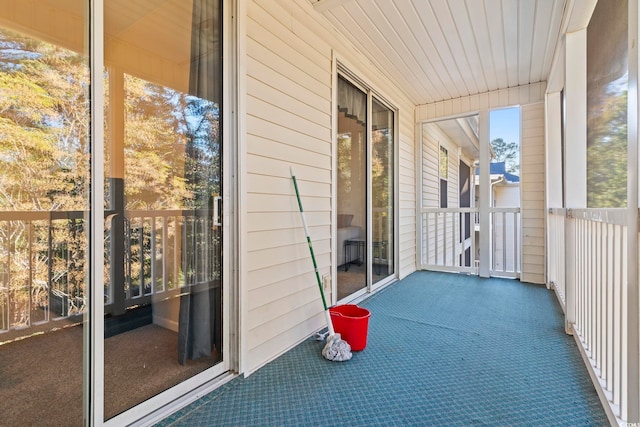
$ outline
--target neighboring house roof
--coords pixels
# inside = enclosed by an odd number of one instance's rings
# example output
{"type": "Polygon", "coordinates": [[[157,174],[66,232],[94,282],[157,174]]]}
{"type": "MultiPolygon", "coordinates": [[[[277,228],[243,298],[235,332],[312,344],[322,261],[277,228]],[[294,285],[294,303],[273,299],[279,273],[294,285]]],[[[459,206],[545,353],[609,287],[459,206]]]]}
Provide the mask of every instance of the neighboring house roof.
{"type": "MultiPolygon", "coordinates": [[[[520,180],[519,176],[506,172],[506,166],[505,162],[491,162],[490,165],[490,174],[492,178],[502,176],[509,182],[519,182],[520,180]]],[[[476,168],[475,174],[479,176],[479,168],[476,168]]]]}

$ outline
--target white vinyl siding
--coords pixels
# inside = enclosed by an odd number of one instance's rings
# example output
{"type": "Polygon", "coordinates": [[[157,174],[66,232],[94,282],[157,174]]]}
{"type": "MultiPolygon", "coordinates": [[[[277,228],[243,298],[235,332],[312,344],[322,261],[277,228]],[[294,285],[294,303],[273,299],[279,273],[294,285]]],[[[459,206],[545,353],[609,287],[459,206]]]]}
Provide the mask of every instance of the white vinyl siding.
{"type": "MultiPolygon", "coordinates": [[[[429,208],[440,208],[440,168],[440,147],[444,147],[448,154],[447,207],[452,208],[459,207],[459,190],[458,183],[459,163],[458,148],[434,122],[422,125],[422,207],[429,208]]],[[[444,259],[445,242],[458,241],[459,229],[453,227],[453,219],[452,215],[447,215],[446,234],[436,232],[435,218],[431,217],[428,227],[430,236],[437,236],[437,244],[438,252],[431,253],[427,263],[436,265],[436,255],[439,260],[444,259]],[[452,237],[451,233],[457,233],[452,237]]],[[[447,250],[447,265],[452,264],[451,253],[447,250]]]]}
{"type": "MultiPolygon", "coordinates": [[[[320,275],[332,274],[332,211],[335,207],[332,195],[333,157],[333,69],[334,51],[349,57],[359,72],[372,73],[361,76],[398,108],[399,140],[398,196],[399,213],[399,276],[403,277],[416,270],[415,241],[415,224],[414,107],[387,81],[371,70],[367,64],[357,61],[358,53],[350,51],[350,44],[318,22],[309,4],[287,0],[248,1],[246,27],[246,111],[239,116],[245,123],[246,134],[238,137],[244,138],[246,149],[241,165],[245,188],[243,234],[241,288],[242,308],[242,370],[249,374],[305,339],[324,326],[323,309],[290,175],[290,166],[294,166],[320,275]]],[[[327,302],[332,302],[330,291],[326,290],[327,302]]]]}
{"type": "Polygon", "coordinates": [[[545,280],[545,178],[544,103],[521,106],[521,191],[522,251],[521,280],[525,282],[544,284],[545,280]]]}
{"type": "Polygon", "coordinates": [[[398,271],[400,280],[415,271],[417,267],[416,248],[416,204],[415,141],[414,135],[415,127],[413,105],[399,105],[399,143],[398,156],[399,160],[398,175],[398,191],[397,195],[399,210],[398,214],[399,222],[399,228],[397,236],[399,246],[398,255],[399,266],[398,271]]]}
{"type": "Polygon", "coordinates": [[[248,4],[246,76],[247,95],[246,104],[246,217],[245,280],[246,300],[244,304],[247,314],[244,330],[247,347],[245,366],[251,371],[280,354],[321,326],[322,307],[301,222],[289,168],[294,165],[319,269],[324,273],[329,273],[331,248],[330,232],[331,216],[331,125],[332,51],[321,39],[302,39],[296,36],[279,20],[289,13],[276,2],[252,2],[248,4]]]}

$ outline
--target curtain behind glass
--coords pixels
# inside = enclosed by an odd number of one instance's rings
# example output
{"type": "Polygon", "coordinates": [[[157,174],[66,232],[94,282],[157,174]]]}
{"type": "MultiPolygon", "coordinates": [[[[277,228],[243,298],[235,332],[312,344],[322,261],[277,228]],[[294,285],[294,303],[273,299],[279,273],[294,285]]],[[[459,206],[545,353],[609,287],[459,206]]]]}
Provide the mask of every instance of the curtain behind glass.
{"type": "Polygon", "coordinates": [[[221,351],[221,307],[220,268],[218,247],[221,241],[221,233],[211,220],[215,195],[220,194],[220,157],[219,122],[221,83],[220,2],[216,0],[193,0],[193,9],[189,87],[190,94],[194,95],[188,106],[198,126],[204,125],[203,133],[196,130],[187,142],[185,177],[192,191],[192,208],[197,212],[202,212],[199,228],[186,227],[184,249],[189,264],[190,275],[180,297],[178,359],[183,366],[190,359],[210,357],[214,349],[221,351]],[[205,124],[214,119],[217,126],[205,124]],[[206,243],[202,246],[203,236],[206,243]]]}
{"type": "Polygon", "coordinates": [[[367,99],[366,94],[342,78],[339,78],[338,91],[338,111],[345,113],[346,116],[355,120],[361,125],[366,123],[366,113],[367,99]]]}

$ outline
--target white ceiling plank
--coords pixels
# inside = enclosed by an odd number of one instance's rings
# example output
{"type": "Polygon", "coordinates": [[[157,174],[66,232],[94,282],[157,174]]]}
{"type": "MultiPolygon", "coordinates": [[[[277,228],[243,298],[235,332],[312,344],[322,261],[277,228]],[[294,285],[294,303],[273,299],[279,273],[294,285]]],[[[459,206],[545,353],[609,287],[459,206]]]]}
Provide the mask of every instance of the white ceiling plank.
{"type": "Polygon", "coordinates": [[[518,52],[519,44],[519,37],[518,24],[519,20],[518,7],[518,0],[502,0],[502,14],[503,36],[505,51],[507,78],[507,87],[514,87],[518,85],[519,81],[518,75],[519,67],[519,56],[518,52]]]}
{"type": "Polygon", "coordinates": [[[444,87],[428,56],[423,48],[424,38],[421,43],[412,31],[415,26],[416,16],[410,4],[406,3],[397,4],[393,2],[383,1],[377,3],[381,13],[385,16],[392,28],[394,28],[400,38],[411,55],[415,64],[412,65],[414,69],[413,73],[423,84],[426,96],[431,99],[442,99],[448,97],[447,91],[443,91],[444,87]],[[413,18],[414,22],[408,22],[405,17],[413,18]]]}
{"type": "MultiPolygon", "coordinates": [[[[403,61],[395,61],[389,58],[390,53],[394,59],[398,56],[382,37],[382,40],[377,29],[373,30],[373,26],[367,15],[357,3],[354,1],[347,4],[342,8],[332,10],[328,13],[331,21],[341,33],[349,35],[350,42],[359,50],[366,54],[370,61],[386,76],[400,86],[404,88],[412,88],[412,84],[398,66],[403,61]]],[[[408,95],[415,94],[415,91],[408,91],[408,95]]]]}
{"type": "Polygon", "coordinates": [[[419,105],[447,101],[547,80],[553,60],[563,20],[562,16],[568,0],[405,0],[401,1],[377,0],[298,0],[314,5],[309,10],[323,15],[344,38],[350,44],[367,58],[369,62],[419,105]]]}
{"type": "Polygon", "coordinates": [[[444,97],[440,99],[449,99],[454,97],[457,92],[453,85],[453,81],[440,57],[428,31],[421,20],[416,8],[417,3],[419,7],[419,0],[415,0],[407,5],[403,3],[403,7],[399,8],[400,13],[409,27],[413,35],[419,42],[420,47],[426,58],[428,63],[432,65],[432,69],[429,71],[425,70],[425,77],[433,81],[438,87],[440,92],[444,97]]]}
{"type": "Polygon", "coordinates": [[[444,2],[433,2],[432,7],[442,28],[446,30],[443,33],[446,39],[449,50],[463,81],[465,85],[468,94],[478,93],[479,89],[474,76],[474,72],[472,69],[467,56],[467,51],[464,47],[457,27],[452,14],[459,11],[451,11],[452,4],[455,4],[455,0],[444,2]]]}
{"type": "MultiPolygon", "coordinates": [[[[562,43],[560,33],[563,21],[564,5],[564,0],[555,0],[553,8],[551,12],[550,21],[551,22],[544,52],[544,55],[541,80],[549,80],[549,75],[551,71],[552,64],[555,53],[556,45],[562,43]]],[[[533,59],[535,60],[540,61],[540,59],[533,59]]]]}
{"type": "Polygon", "coordinates": [[[532,29],[532,48],[531,55],[528,60],[529,65],[529,82],[538,82],[544,79],[545,54],[547,47],[547,42],[551,33],[554,32],[552,16],[554,9],[554,2],[550,1],[538,1],[536,5],[535,20],[532,29]],[[541,59],[534,61],[535,58],[541,59]]]}
{"type": "Polygon", "coordinates": [[[433,43],[437,53],[445,68],[448,76],[442,75],[441,78],[444,82],[448,77],[451,81],[456,90],[454,98],[467,95],[469,91],[464,81],[463,81],[452,53],[447,43],[444,33],[447,29],[443,29],[440,24],[430,3],[422,1],[416,3],[416,10],[423,24],[427,30],[433,43]]]}
{"type": "MultiPolygon", "coordinates": [[[[534,36],[535,23],[537,15],[536,12],[538,4],[543,2],[529,1],[519,1],[518,20],[518,85],[525,85],[530,83],[531,69],[532,64],[531,62],[534,36]]],[[[548,31],[547,22],[538,22],[542,26],[548,31]]]]}
{"type": "Polygon", "coordinates": [[[480,50],[479,41],[473,29],[472,20],[485,20],[483,15],[478,17],[470,18],[465,0],[450,0],[449,5],[450,11],[465,54],[470,73],[470,77],[475,81],[475,93],[485,92],[488,91],[488,85],[483,65],[480,56],[480,50]]]}
{"type": "Polygon", "coordinates": [[[487,25],[489,32],[489,36],[491,47],[493,63],[495,68],[495,77],[498,82],[498,88],[504,88],[508,87],[508,73],[506,59],[506,49],[504,37],[504,26],[502,16],[502,11],[501,0],[486,0],[484,3],[485,16],[487,20],[487,25]]]}
{"type": "Polygon", "coordinates": [[[415,57],[414,52],[417,45],[411,42],[411,37],[404,33],[402,38],[397,31],[406,27],[406,23],[395,12],[380,9],[377,4],[386,4],[390,3],[386,1],[371,4],[367,1],[370,5],[367,9],[368,16],[374,26],[378,31],[378,40],[384,40],[386,44],[395,54],[395,61],[402,66],[408,79],[414,83],[414,90],[424,93],[429,93],[425,85],[428,80],[424,78],[425,71],[415,57]],[[389,20],[396,18],[394,23],[389,20]]]}
{"type": "Polygon", "coordinates": [[[472,28],[477,50],[487,87],[487,90],[495,90],[499,88],[494,61],[494,47],[491,42],[490,34],[488,25],[488,21],[483,3],[476,0],[467,0],[466,3],[467,12],[472,28]]]}

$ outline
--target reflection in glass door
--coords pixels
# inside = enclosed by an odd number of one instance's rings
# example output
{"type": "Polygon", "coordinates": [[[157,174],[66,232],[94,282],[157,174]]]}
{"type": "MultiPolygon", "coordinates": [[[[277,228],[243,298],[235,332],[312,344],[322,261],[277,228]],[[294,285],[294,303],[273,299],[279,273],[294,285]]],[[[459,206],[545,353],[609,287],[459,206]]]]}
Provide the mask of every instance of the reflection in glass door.
{"type": "Polygon", "coordinates": [[[394,112],[373,97],[372,104],[372,159],[371,163],[372,197],[372,283],[375,283],[395,273],[394,262],[394,131],[394,112]]]}
{"type": "Polygon", "coordinates": [[[29,2],[22,0],[3,0],[0,9],[0,424],[8,426],[39,425],[83,425],[83,364],[88,362],[87,334],[89,313],[90,218],[90,105],[87,89],[89,85],[88,26],[85,19],[88,2],[77,0],[61,2],[29,2]],[[53,15],[66,25],[51,25],[53,15]]]}
{"type": "Polygon", "coordinates": [[[105,232],[104,415],[108,419],[220,363],[223,358],[222,325],[221,243],[222,239],[219,204],[221,192],[221,0],[174,1],[105,2],[105,160],[106,228],[105,232]]]}
{"type": "Polygon", "coordinates": [[[394,255],[394,187],[394,112],[374,97],[361,90],[340,76],[338,82],[337,192],[337,232],[336,236],[337,268],[337,300],[359,295],[367,287],[395,274],[394,255]],[[370,182],[371,194],[366,193],[370,182]],[[368,115],[368,104],[372,111],[368,115]]]}
{"type": "Polygon", "coordinates": [[[366,194],[367,174],[367,141],[366,137],[367,105],[367,95],[350,83],[340,77],[338,81],[338,137],[337,172],[338,176],[337,197],[337,262],[338,266],[337,283],[338,301],[367,287],[367,216],[366,212],[367,202],[366,194]]]}

